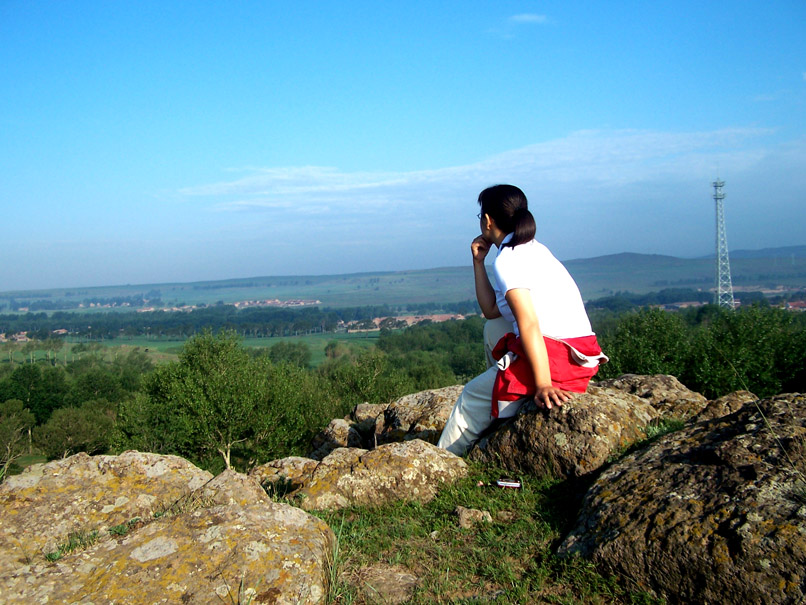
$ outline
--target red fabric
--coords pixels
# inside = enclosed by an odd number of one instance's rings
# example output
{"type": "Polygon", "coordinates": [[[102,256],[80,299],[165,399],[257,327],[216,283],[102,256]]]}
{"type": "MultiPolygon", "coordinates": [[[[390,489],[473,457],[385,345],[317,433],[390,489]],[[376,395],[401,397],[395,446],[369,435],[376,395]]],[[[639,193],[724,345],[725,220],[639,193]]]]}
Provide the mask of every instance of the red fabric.
{"type": "MultiPolygon", "coordinates": [[[[590,368],[579,365],[572,355],[569,345],[586,355],[596,356],[602,352],[594,335],[584,337],[570,338],[562,341],[544,337],[548,355],[553,386],[563,390],[582,393],[586,391],[589,381],[598,372],[598,366],[590,368]]],[[[498,371],[494,386],[492,398],[492,417],[498,418],[498,401],[514,401],[526,396],[533,396],[536,392],[535,379],[520,340],[514,333],[507,333],[494,347],[492,354],[496,360],[501,359],[508,351],[518,356],[507,369],[498,371]]]]}

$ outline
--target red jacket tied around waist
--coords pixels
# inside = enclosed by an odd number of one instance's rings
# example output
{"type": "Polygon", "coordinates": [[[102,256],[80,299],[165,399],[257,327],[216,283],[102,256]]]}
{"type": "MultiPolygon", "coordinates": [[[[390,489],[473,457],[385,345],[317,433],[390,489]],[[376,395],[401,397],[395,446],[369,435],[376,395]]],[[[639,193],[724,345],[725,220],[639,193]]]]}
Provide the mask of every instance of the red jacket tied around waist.
{"type": "MultiPolygon", "coordinates": [[[[582,337],[570,338],[561,340],[544,336],[553,386],[562,390],[582,393],[586,391],[589,381],[597,372],[600,363],[605,363],[609,360],[603,353],[594,334],[582,337]]],[[[537,390],[534,376],[519,337],[512,333],[508,333],[501,338],[492,351],[493,358],[498,360],[498,370],[492,394],[492,417],[498,418],[498,402],[509,402],[534,395],[537,390]]]]}

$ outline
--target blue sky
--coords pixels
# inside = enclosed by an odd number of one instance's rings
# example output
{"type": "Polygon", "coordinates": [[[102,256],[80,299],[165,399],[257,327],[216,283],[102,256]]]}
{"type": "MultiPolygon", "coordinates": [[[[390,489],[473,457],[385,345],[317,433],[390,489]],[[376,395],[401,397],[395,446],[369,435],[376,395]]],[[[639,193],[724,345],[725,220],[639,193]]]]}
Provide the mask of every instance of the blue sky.
{"type": "Polygon", "coordinates": [[[806,4],[801,0],[769,2],[332,2],[36,1],[0,0],[0,202],[3,230],[0,290],[185,281],[283,274],[322,274],[451,266],[469,263],[469,243],[478,231],[476,196],[487,185],[508,181],[524,188],[538,223],[538,236],[563,260],[629,251],[692,257],[714,252],[714,214],[711,183],[718,174],[725,182],[728,240],[731,250],[806,244],[806,4]]]}

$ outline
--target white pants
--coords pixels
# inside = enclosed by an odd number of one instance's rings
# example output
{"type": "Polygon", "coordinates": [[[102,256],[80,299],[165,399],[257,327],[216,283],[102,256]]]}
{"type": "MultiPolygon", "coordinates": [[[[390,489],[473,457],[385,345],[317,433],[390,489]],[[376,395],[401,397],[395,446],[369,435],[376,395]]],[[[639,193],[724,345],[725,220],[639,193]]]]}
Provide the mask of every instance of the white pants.
{"type": "MultiPolygon", "coordinates": [[[[445,426],[437,445],[457,455],[463,455],[484,430],[492,423],[492,393],[498,369],[492,356],[492,350],[503,335],[512,331],[512,324],[503,318],[496,318],[485,323],[484,332],[485,353],[488,367],[487,371],[467,383],[457,401],[445,426]]],[[[513,416],[520,406],[520,402],[514,402],[503,412],[499,411],[499,417],[513,416]]]]}

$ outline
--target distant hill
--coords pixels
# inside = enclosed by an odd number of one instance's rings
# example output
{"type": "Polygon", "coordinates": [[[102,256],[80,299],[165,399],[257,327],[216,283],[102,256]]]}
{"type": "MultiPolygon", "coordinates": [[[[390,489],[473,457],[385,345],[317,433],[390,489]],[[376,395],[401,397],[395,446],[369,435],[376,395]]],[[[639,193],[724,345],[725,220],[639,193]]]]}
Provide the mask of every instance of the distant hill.
{"type": "MultiPolygon", "coordinates": [[[[787,246],[789,247],[767,248],[759,250],[737,250],[728,252],[731,260],[735,258],[781,258],[785,259],[796,258],[806,258],[806,246],[787,246]]],[[[710,255],[706,258],[714,258],[716,255],[710,255]]]]}
{"type": "MultiPolygon", "coordinates": [[[[475,298],[471,266],[421,270],[309,276],[269,276],[215,281],[4,292],[0,292],[0,313],[11,311],[11,305],[30,305],[29,311],[88,309],[89,304],[96,304],[91,310],[111,310],[127,310],[140,306],[170,306],[227,303],[251,300],[296,300],[317,301],[324,307],[344,307],[378,305],[398,306],[435,303],[454,303],[475,298]]],[[[668,288],[712,289],[714,281],[714,258],[680,258],[671,256],[622,253],[591,258],[569,260],[564,263],[579,285],[584,298],[588,300],[610,296],[621,290],[641,294],[668,288]]],[[[806,245],[753,251],[738,251],[731,253],[732,278],[735,289],[806,288],[806,245]]]]}

